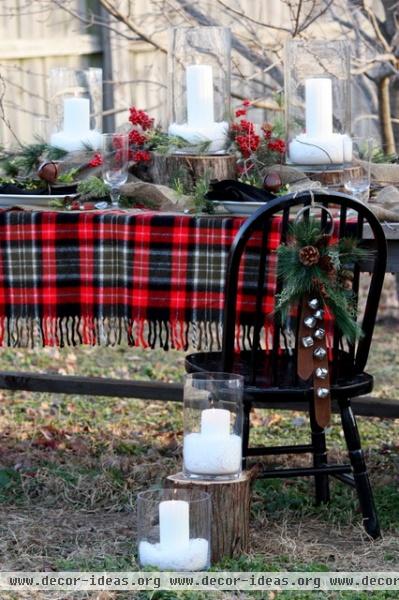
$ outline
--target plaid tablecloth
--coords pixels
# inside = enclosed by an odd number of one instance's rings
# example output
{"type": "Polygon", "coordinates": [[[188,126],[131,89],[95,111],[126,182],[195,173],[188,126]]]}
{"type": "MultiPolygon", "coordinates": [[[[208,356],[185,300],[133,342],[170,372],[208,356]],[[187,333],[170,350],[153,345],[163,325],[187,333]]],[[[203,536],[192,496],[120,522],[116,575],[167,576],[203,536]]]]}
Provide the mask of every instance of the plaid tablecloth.
{"type": "MultiPolygon", "coordinates": [[[[32,212],[11,210],[0,213],[0,345],[29,346],[38,343],[45,345],[116,344],[126,341],[131,345],[184,349],[188,347],[215,349],[220,343],[227,255],[233,239],[243,219],[235,217],[199,217],[150,213],[133,214],[118,212],[32,212]]],[[[261,244],[260,233],[254,240],[244,259],[241,280],[246,282],[245,287],[241,285],[238,297],[238,309],[242,326],[239,333],[241,343],[245,340],[251,325],[255,307],[254,288],[257,276],[253,250],[261,244]]],[[[263,306],[266,324],[274,305],[275,281],[274,269],[270,270],[263,306]]],[[[268,237],[268,246],[271,251],[278,246],[280,221],[276,219],[268,237]]]]}

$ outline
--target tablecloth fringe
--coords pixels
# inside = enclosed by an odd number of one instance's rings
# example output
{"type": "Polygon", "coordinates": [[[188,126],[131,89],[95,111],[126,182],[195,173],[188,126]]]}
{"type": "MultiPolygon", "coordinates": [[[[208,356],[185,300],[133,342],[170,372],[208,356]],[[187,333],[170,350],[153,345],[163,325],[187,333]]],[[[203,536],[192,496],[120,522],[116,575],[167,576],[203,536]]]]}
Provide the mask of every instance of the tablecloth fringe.
{"type": "MultiPolygon", "coordinates": [[[[185,322],[180,320],[168,321],[161,320],[131,319],[124,317],[113,317],[95,318],[88,316],[84,317],[47,317],[43,318],[19,317],[0,317],[0,346],[21,347],[50,346],[57,347],[84,345],[116,346],[125,343],[130,346],[139,346],[145,348],[157,348],[182,350],[217,351],[221,349],[222,333],[222,326],[220,322],[198,321],[185,322]]],[[[252,325],[239,325],[236,330],[236,349],[251,349],[252,325]]],[[[272,331],[264,330],[262,337],[264,346],[267,347],[272,331]]]]}

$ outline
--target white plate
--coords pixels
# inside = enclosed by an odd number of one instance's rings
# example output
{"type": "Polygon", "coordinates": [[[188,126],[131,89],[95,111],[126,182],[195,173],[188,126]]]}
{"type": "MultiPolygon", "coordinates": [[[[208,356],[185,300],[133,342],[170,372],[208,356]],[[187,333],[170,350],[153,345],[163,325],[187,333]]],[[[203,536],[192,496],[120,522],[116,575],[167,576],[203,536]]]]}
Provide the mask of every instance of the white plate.
{"type": "Polygon", "coordinates": [[[72,198],[77,194],[47,195],[34,195],[12,194],[0,194],[0,207],[6,207],[20,205],[27,205],[48,207],[51,200],[58,200],[63,199],[67,196],[72,198]]]}
{"type": "Polygon", "coordinates": [[[232,214],[239,215],[248,215],[253,214],[256,210],[265,205],[265,202],[252,202],[222,201],[218,201],[214,200],[213,204],[222,208],[228,212],[232,214]]]}

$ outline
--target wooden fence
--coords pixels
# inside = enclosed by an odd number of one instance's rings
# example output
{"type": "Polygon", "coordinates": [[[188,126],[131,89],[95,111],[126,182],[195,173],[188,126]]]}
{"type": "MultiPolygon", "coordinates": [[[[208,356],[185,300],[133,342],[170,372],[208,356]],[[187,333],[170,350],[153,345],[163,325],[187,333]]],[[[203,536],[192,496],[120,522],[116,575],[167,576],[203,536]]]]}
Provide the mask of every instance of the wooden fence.
{"type": "MultiPolygon", "coordinates": [[[[35,134],[43,134],[46,124],[42,119],[48,115],[47,94],[47,80],[50,69],[58,66],[83,67],[91,65],[101,65],[102,53],[101,38],[98,33],[88,33],[81,23],[56,6],[49,10],[48,3],[44,4],[40,2],[22,3],[18,0],[0,1],[0,73],[2,86],[5,91],[3,102],[5,115],[18,139],[23,142],[32,141],[35,134]]],[[[0,121],[0,144],[7,146],[13,143],[15,139],[5,124],[0,121]]],[[[82,0],[74,0],[73,8],[79,11],[86,11],[86,2],[82,0]]]]}
{"type": "MultiPolygon", "coordinates": [[[[5,90],[3,101],[6,117],[19,141],[31,142],[36,134],[43,135],[46,124],[43,120],[48,114],[47,79],[50,68],[61,66],[79,67],[103,66],[105,79],[112,80],[113,101],[115,108],[116,124],[120,126],[127,120],[127,108],[133,104],[147,109],[165,126],[167,117],[166,67],[166,56],[143,41],[128,41],[119,35],[128,30],[120,23],[113,28],[119,30],[118,34],[96,27],[87,27],[80,21],[50,2],[38,0],[30,3],[22,3],[18,0],[0,0],[0,94],[5,90]]],[[[131,18],[154,37],[162,46],[167,47],[167,30],[170,24],[163,16],[157,19],[154,5],[146,0],[130,1],[131,18]]],[[[286,8],[280,0],[241,0],[240,4],[247,14],[257,21],[266,20],[277,25],[284,21],[286,8]]],[[[88,13],[88,7],[100,14],[101,10],[95,0],[65,0],[72,12],[80,12],[84,18],[88,13]]],[[[0,144],[7,146],[13,143],[15,139],[5,124],[0,121],[0,144]]],[[[235,57],[236,64],[249,79],[256,70],[249,62],[235,57]]],[[[210,19],[216,17],[216,7],[205,0],[199,0],[198,4],[210,19]]],[[[222,24],[230,26],[237,31],[240,27],[233,15],[222,24]]],[[[112,112],[112,100],[108,92],[104,107],[107,112],[112,112]]],[[[130,0],[119,0],[114,4],[125,9],[130,0]]],[[[188,23],[177,16],[173,24],[188,23]]],[[[240,82],[242,93],[246,93],[246,86],[240,82]]],[[[108,129],[114,125],[112,118],[108,123],[108,129]]],[[[233,0],[231,5],[240,6],[233,0]]],[[[238,83],[233,81],[233,89],[238,83]]],[[[259,74],[261,81],[265,77],[259,74]]]]}
{"type": "MultiPolygon", "coordinates": [[[[25,142],[33,141],[35,135],[43,135],[46,125],[42,118],[48,115],[47,78],[50,68],[58,66],[82,67],[102,65],[105,79],[112,83],[105,87],[104,108],[109,117],[105,122],[105,130],[111,130],[115,125],[120,126],[127,121],[127,108],[133,104],[146,109],[165,127],[167,120],[167,72],[166,55],[147,43],[137,40],[127,40],[122,34],[134,35],[124,24],[112,22],[112,28],[89,27],[49,0],[26,2],[19,0],[0,0],[0,117],[3,105],[6,117],[18,140],[25,142]]],[[[207,0],[192,0],[191,4],[196,7],[209,19],[230,27],[244,45],[259,51],[260,47],[281,48],[286,33],[264,27],[259,23],[266,22],[274,26],[286,26],[290,22],[287,5],[281,0],[225,0],[223,4],[242,12],[251,19],[247,23],[233,12],[221,13],[219,3],[207,0]]],[[[169,13],[171,3],[160,0],[115,0],[115,6],[130,10],[130,19],[163,47],[167,48],[167,30],[172,25],[188,25],[191,21],[181,12],[169,13]]],[[[240,78],[233,76],[232,91],[252,98],[264,95],[263,83],[268,82],[268,75],[246,58],[234,52],[233,59],[235,73],[240,72],[240,78]]],[[[102,13],[97,0],[65,0],[64,4],[72,11],[86,17],[92,9],[97,15],[102,13]]],[[[16,140],[8,128],[0,119],[0,144],[8,146],[16,140]]],[[[334,24],[326,22],[322,27],[315,23],[314,35],[333,35],[334,24]]],[[[361,93],[353,95],[363,104],[355,107],[354,114],[371,113],[361,93]]],[[[267,110],[254,115],[258,121],[271,117],[267,110]]]]}

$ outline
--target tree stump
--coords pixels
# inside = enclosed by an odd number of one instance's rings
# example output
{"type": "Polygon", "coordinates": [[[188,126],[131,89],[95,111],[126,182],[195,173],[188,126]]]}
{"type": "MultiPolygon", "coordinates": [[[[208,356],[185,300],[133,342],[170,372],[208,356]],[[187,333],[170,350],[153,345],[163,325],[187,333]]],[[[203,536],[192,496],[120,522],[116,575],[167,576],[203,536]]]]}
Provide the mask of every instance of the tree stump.
{"type": "Polygon", "coordinates": [[[259,471],[256,466],[252,469],[243,472],[239,479],[229,481],[193,480],[186,478],[182,472],[167,477],[166,483],[167,487],[196,489],[210,493],[212,510],[211,515],[212,522],[211,527],[211,560],[213,564],[225,557],[238,557],[248,549],[249,535],[249,526],[251,491],[251,484],[259,471]]]}
{"type": "Polygon", "coordinates": [[[351,177],[356,177],[360,176],[362,172],[362,168],[354,166],[349,168],[338,170],[312,171],[305,171],[306,176],[314,181],[318,181],[324,185],[329,186],[344,187],[345,180],[351,177]]]}
{"type": "Polygon", "coordinates": [[[153,183],[170,186],[175,181],[180,179],[185,189],[192,190],[197,180],[206,177],[211,181],[213,180],[236,179],[236,160],[234,155],[194,155],[174,154],[166,155],[153,153],[152,160],[148,167],[147,173],[153,183]]]}

